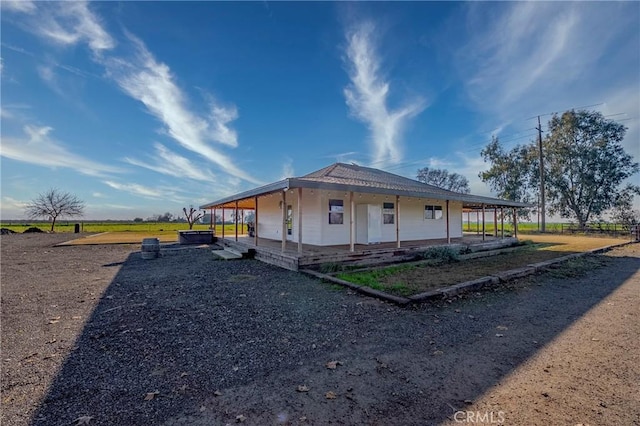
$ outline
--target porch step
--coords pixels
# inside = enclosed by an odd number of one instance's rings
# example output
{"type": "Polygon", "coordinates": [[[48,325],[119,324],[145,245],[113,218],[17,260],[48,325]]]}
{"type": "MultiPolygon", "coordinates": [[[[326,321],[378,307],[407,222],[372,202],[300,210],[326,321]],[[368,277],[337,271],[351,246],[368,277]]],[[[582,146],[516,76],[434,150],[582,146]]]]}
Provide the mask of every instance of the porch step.
{"type": "Polygon", "coordinates": [[[225,249],[221,250],[211,250],[215,257],[216,256],[223,260],[231,260],[242,259],[243,257],[242,255],[234,251],[228,250],[229,249],[225,249]]]}

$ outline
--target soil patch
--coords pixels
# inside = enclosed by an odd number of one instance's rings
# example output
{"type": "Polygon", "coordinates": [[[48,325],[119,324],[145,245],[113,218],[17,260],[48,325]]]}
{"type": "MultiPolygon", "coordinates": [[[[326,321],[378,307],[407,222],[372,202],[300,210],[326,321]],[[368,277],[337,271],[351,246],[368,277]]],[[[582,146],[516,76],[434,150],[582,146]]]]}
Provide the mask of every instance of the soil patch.
{"type": "Polygon", "coordinates": [[[535,239],[536,243],[523,246],[515,250],[492,256],[475,259],[455,261],[442,264],[435,264],[423,263],[402,265],[380,268],[361,272],[355,271],[336,274],[337,278],[363,285],[392,294],[403,296],[408,296],[484,277],[508,270],[520,268],[536,263],[613,244],[619,244],[625,240],[600,238],[549,236],[545,235],[535,239]]]}

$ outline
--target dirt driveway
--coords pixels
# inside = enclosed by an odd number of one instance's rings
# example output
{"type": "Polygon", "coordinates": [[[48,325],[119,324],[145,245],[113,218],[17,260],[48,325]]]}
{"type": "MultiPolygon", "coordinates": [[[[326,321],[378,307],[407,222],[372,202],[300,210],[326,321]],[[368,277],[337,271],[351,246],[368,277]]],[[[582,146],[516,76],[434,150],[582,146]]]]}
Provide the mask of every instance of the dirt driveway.
{"type": "Polygon", "coordinates": [[[253,261],[217,262],[206,249],[168,251],[158,260],[142,261],[136,245],[51,247],[70,237],[62,235],[11,235],[1,237],[2,321],[2,425],[130,424],[319,424],[425,425],[446,424],[638,424],[640,417],[640,246],[635,244],[605,255],[605,266],[578,277],[550,274],[533,276],[510,285],[456,299],[404,309],[324,284],[305,276],[253,261]]]}

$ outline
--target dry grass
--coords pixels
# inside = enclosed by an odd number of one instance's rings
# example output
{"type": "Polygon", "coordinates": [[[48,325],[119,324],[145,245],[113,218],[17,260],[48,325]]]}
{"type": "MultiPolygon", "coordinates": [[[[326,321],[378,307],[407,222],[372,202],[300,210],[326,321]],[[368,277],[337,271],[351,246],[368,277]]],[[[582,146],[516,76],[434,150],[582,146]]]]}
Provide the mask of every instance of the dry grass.
{"type": "Polygon", "coordinates": [[[546,234],[543,235],[537,234],[520,236],[520,240],[530,240],[536,243],[550,244],[541,249],[556,252],[582,252],[616,244],[627,241],[627,239],[604,237],[572,236],[568,235],[546,234]]]}

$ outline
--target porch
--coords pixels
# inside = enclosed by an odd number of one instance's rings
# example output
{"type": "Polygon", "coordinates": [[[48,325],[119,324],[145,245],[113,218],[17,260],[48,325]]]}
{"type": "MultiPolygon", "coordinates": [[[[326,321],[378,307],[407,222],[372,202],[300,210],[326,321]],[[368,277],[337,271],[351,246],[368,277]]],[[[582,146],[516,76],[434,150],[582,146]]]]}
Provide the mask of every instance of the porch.
{"type": "Polygon", "coordinates": [[[282,241],[264,238],[256,238],[241,234],[236,237],[224,238],[218,237],[218,243],[225,247],[241,252],[254,251],[255,259],[287,269],[296,271],[300,269],[317,269],[326,264],[333,264],[365,266],[392,263],[413,260],[420,253],[431,247],[444,246],[455,248],[468,248],[471,252],[489,250],[511,245],[518,239],[512,238],[502,238],[498,236],[466,235],[460,238],[452,238],[449,244],[446,238],[425,240],[403,241],[401,247],[397,247],[396,242],[388,242],[373,244],[355,244],[352,249],[350,244],[326,246],[303,244],[301,251],[298,242],[287,241],[283,246],[282,241]]]}

